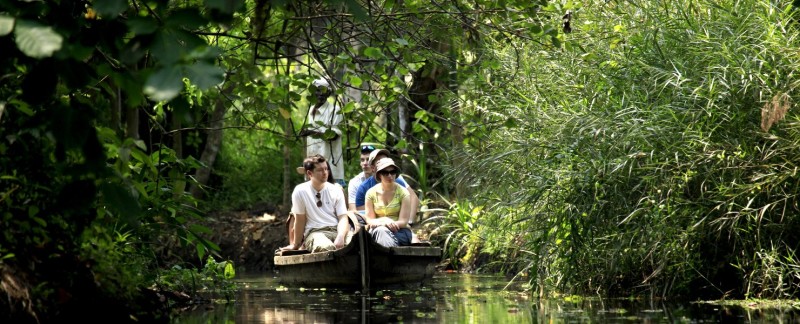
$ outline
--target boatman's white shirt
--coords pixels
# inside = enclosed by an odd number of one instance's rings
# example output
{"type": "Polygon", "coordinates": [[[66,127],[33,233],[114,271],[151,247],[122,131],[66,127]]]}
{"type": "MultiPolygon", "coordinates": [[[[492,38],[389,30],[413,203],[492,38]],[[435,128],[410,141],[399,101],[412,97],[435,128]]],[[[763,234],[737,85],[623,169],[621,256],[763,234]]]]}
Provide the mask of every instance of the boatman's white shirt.
{"type": "Polygon", "coordinates": [[[327,100],[323,105],[318,108],[316,115],[310,116],[314,106],[309,108],[307,119],[309,129],[323,133],[330,130],[340,136],[334,140],[329,141],[311,136],[306,136],[306,156],[311,156],[317,154],[322,155],[330,164],[330,171],[335,180],[342,179],[342,185],[344,185],[344,164],[342,144],[342,132],[338,127],[343,121],[343,116],[338,105],[327,100]]]}

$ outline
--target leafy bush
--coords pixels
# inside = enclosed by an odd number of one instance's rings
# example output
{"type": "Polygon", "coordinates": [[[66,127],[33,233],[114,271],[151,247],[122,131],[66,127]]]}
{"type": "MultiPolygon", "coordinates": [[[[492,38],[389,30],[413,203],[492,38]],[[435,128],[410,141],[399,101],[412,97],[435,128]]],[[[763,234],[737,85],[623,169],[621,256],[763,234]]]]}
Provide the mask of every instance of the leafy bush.
{"type": "Polygon", "coordinates": [[[176,265],[169,269],[161,271],[155,281],[156,285],[163,290],[182,292],[192,296],[208,296],[209,299],[218,299],[220,295],[227,301],[231,301],[237,289],[236,285],[232,280],[235,276],[235,270],[232,262],[228,261],[221,261],[217,262],[211,255],[206,260],[204,267],[202,269],[186,268],[176,265]]]}

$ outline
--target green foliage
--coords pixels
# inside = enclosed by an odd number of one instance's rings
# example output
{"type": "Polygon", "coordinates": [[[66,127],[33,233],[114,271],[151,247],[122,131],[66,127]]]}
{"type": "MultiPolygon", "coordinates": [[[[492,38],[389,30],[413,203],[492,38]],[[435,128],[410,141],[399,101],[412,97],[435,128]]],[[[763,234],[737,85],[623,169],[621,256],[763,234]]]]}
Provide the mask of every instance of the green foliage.
{"type": "Polygon", "coordinates": [[[162,235],[173,235],[186,244],[195,245],[201,258],[217,245],[202,238],[208,229],[190,224],[190,220],[200,217],[198,202],[183,191],[192,180],[188,175],[202,165],[194,159],[182,157],[160,140],[145,136],[139,141],[138,125],[122,130],[123,111],[131,121],[140,112],[153,118],[144,122],[159,130],[149,134],[161,139],[166,132],[154,100],[172,100],[166,104],[169,114],[178,111],[189,89],[206,89],[219,83],[223,71],[214,65],[219,53],[194,32],[201,28],[214,28],[234,13],[227,7],[198,12],[198,3],[161,2],[136,4],[125,1],[97,1],[98,7],[87,1],[43,2],[20,1],[0,3],[0,50],[3,54],[0,64],[0,133],[4,134],[0,144],[0,220],[0,251],[3,263],[24,276],[36,290],[32,292],[32,308],[44,322],[70,319],[57,317],[82,312],[87,300],[100,301],[92,307],[114,306],[121,311],[108,319],[128,318],[123,308],[137,308],[133,302],[157,265],[151,244],[162,235]],[[72,299],[68,302],[53,296],[55,292],[72,299]]]}
{"type": "MultiPolygon", "coordinates": [[[[483,222],[501,225],[520,240],[506,240],[507,250],[496,249],[492,258],[509,262],[508,269],[530,269],[532,282],[541,288],[580,293],[685,295],[712,296],[753,294],[782,295],[796,294],[800,283],[790,270],[796,265],[793,250],[780,248],[764,253],[770,246],[798,246],[794,165],[797,154],[796,118],[790,110],[782,121],[781,109],[794,100],[796,57],[797,32],[789,2],[750,1],[720,4],[710,1],[586,3],[572,15],[581,21],[580,39],[564,35],[563,51],[547,51],[548,46],[506,44],[499,39],[496,54],[501,68],[482,67],[481,73],[464,81],[480,84],[485,91],[474,95],[465,94],[464,121],[472,117],[485,136],[454,155],[463,163],[454,166],[451,177],[469,185],[476,204],[496,204],[484,210],[483,222]],[[516,245],[526,257],[527,264],[505,257],[516,245]]],[[[497,227],[478,228],[478,235],[498,231],[497,227]]]]}
{"type": "Polygon", "coordinates": [[[484,241],[480,235],[483,234],[478,231],[482,224],[480,224],[482,207],[474,207],[465,202],[462,203],[450,203],[449,207],[446,214],[439,216],[429,217],[426,222],[435,223],[430,236],[443,236],[444,238],[442,245],[445,250],[445,254],[450,256],[449,262],[453,267],[457,268],[463,264],[473,262],[477,253],[480,253],[484,241]]]}
{"type": "Polygon", "coordinates": [[[742,260],[738,261],[737,264],[747,266],[749,269],[739,269],[745,276],[745,298],[757,298],[782,299],[797,296],[799,287],[796,282],[800,276],[800,259],[798,259],[795,251],[789,247],[777,247],[773,246],[768,250],[765,249],[758,251],[751,257],[741,256],[742,260]]]}
{"type": "Polygon", "coordinates": [[[232,300],[237,289],[234,281],[235,273],[233,263],[229,261],[221,261],[217,262],[211,255],[206,260],[203,269],[186,268],[176,265],[170,269],[162,270],[156,279],[156,284],[162,289],[186,293],[192,296],[208,296],[209,299],[219,299],[221,295],[227,302],[232,300]]]}
{"type": "MultiPolygon", "coordinates": [[[[268,144],[263,133],[250,131],[238,132],[228,132],[217,163],[215,172],[223,182],[212,196],[212,206],[220,210],[243,209],[251,207],[254,203],[265,202],[281,202],[284,161],[280,148],[274,144],[268,144]]],[[[293,168],[301,165],[302,160],[298,158],[295,165],[291,165],[290,173],[295,184],[303,181],[302,175],[297,174],[293,168]]],[[[292,156],[300,156],[304,153],[296,152],[292,156]]],[[[299,151],[299,146],[294,151],[299,151]]]]}
{"type": "MultiPolygon", "coordinates": [[[[428,218],[424,221],[431,229],[430,235],[443,247],[452,267],[458,269],[483,272],[514,272],[525,267],[526,258],[520,258],[521,247],[517,245],[520,241],[519,234],[526,229],[519,227],[516,215],[514,210],[490,210],[499,206],[473,206],[470,202],[462,201],[451,203],[444,214],[428,218]],[[500,220],[491,216],[498,214],[505,214],[504,218],[500,220]]],[[[436,209],[426,209],[429,213],[443,211],[436,209]]]]}
{"type": "Polygon", "coordinates": [[[99,222],[83,234],[83,242],[81,246],[81,258],[85,260],[91,260],[94,264],[93,270],[95,274],[94,278],[100,286],[104,287],[108,295],[125,300],[134,300],[138,293],[138,289],[149,284],[151,279],[147,277],[148,269],[142,266],[149,263],[150,256],[145,254],[146,249],[141,249],[140,244],[132,232],[115,232],[109,227],[103,226],[99,222]]]}

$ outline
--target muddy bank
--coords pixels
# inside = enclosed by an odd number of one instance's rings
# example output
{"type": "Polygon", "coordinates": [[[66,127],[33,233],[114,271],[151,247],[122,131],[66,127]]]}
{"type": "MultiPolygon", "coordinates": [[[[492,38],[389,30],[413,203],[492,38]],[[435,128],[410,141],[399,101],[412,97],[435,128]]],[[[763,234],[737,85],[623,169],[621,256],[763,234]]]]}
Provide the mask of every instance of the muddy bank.
{"type": "MultiPolygon", "coordinates": [[[[199,224],[208,228],[211,233],[202,236],[220,247],[220,252],[215,252],[217,261],[228,260],[233,262],[237,271],[272,271],[274,250],[289,243],[284,224],[285,217],[260,212],[248,211],[230,211],[226,212],[214,212],[207,215],[199,224]]],[[[189,263],[202,266],[194,247],[189,248],[180,246],[180,242],[171,239],[164,243],[164,248],[161,252],[161,260],[167,264],[176,263],[189,263]]]]}
{"type": "Polygon", "coordinates": [[[288,240],[283,217],[267,214],[255,215],[250,212],[238,212],[234,213],[220,213],[210,217],[209,227],[213,233],[208,239],[220,245],[220,255],[225,259],[233,261],[237,269],[252,271],[261,271],[272,270],[274,251],[280,247],[288,244],[288,240]]]}

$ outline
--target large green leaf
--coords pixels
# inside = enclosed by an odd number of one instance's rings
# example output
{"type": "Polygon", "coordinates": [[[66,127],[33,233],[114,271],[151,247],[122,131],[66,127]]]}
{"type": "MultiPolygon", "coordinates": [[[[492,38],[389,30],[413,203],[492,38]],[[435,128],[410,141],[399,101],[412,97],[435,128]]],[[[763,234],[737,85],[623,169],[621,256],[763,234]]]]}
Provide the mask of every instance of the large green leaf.
{"type": "Polygon", "coordinates": [[[199,89],[204,90],[222,83],[224,75],[224,71],[219,67],[206,63],[199,62],[186,67],[186,75],[190,80],[192,84],[196,85],[199,89]]]}
{"type": "Polygon", "coordinates": [[[4,36],[9,34],[13,30],[14,22],[14,17],[9,16],[1,14],[0,15],[0,36],[4,36]]]}
{"type": "Polygon", "coordinates": [[[14,31],[16,43],[18,47],[25,55],[35,58],[39,58],[50,57],[56,51],[62,48],[63,37],[57,33],[49,26],[45,26],[33,21],[19,20],[14,31]]]}
{"type": "Polygon", "coordinates": [[[173,63],[177,62],[185,52],[185,48],[181,44],[176,35],[176,31],[171,29],[163,29],[156,32],[150,49],[153,56],[165,65],[174,65],[173,63]]]}
{"type": "Polygon", "coordinates": [[[128,7],[127,0],[99,0],[94,2],[94,10],[103,18],[108,19],[112,19],[118,15],[128,7]]]}
{"type": "Polygon", "coordinates": [[[382,52],[379,48],[373,47],[367,47],[364,51],[364,55],[365,55],[370,58],[376,59],[381,58],[384,56],[382,52]]]}
{"type": "Polygon", "coordinates": [[[130,31],[136,35],[150,34],[156,31],[159,28],[158,21],[153,18],[148,16],[142,17],[132,17],[125,22],[128,26],[130,31]]]}
{"type": "Polygon", "coordinates": [[[353,76],[350,76],[350,82],[352,86],[357,88],[361,86],[363,84],[363,80],[359,77],[355,75],[351,75],[353,76]]]}
{"type": "Polygon", "coordinates": [[[167,101],[172,99],[178,95],[182,89],[183,85],[182,80],[181,70],[180,66],[174,65],[169,65],[171,66],[164,67],[149,76],[144,87],[144,93],[153,100],[158,101],[167,101]]]}
{"type": "Polygon", "coordinates": [[[201,14],[197,8],[187,8],[185,9],[180,9],[173,12],[170,16],[165,19],[165,25],[175,28],[184,28],[188,30],[193,30],[199,27],[205,26],[208,22],[201,14]]]}

